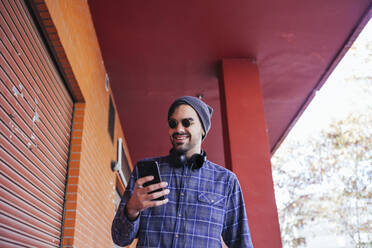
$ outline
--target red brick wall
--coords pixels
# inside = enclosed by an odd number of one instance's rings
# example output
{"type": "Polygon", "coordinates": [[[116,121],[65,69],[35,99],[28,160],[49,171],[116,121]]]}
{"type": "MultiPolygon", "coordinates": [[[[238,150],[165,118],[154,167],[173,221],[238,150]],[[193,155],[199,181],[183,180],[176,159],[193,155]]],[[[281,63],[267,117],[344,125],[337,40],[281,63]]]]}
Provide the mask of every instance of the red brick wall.
{"type": "MultiPolygon", "coordinates": [[[[62,0],[34,0],[34,7],[39,14],[40,23],[48,39],[66,81],[76,101],[74,112],[70,159],[66,192],[65,219],[63,234],[63,247],[112,247],[111,232],[111,224],[114,213],[114,198],[116,178],[110,167],[111,160],[116,160],[117,138],[124,137],[117,113],[115,119],[115,127],[114,142],[112,142],[108,133],[108,111],[110,91],[106,93],[105,86],[105,77],[106,73],[90,13],[87,1],[83,0],[66,1],[62,0]]],[[[125,149],[128,150],[124,141],[125,149]]]]}

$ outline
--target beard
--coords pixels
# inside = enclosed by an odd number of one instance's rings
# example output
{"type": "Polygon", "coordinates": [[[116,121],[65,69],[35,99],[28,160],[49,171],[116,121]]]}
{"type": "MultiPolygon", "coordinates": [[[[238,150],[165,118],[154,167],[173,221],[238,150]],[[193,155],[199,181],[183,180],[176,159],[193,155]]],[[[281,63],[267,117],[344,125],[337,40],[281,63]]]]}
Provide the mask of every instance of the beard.
{"type": "Polygon", "coordinates": [[[188,144],[180,143],[174,140],[172,140],[172,145],[174,150],[181,154],[185,154],[189,149],[190,151],[190,146],[189,148],[188,144]]]}
{"type": "MultiPolygon", "coordinates": [[[[171,137],[170,137],[172,145],[174,150],[181,154],[185,154],[191,150],[193,150],[200,145],[199,141],[194,138],[196,137],[192,137],[191,134],[187,133],[173,133],[171,137]],[[176,138],[183,135],[184,139],[178,139],[176,138]]],[[[201,139],[201,135],[199,135],[200,137],[200,141],[201,139]]],[[[200,151],[196,151],[194,152],[198,152],[200,151]]]]}

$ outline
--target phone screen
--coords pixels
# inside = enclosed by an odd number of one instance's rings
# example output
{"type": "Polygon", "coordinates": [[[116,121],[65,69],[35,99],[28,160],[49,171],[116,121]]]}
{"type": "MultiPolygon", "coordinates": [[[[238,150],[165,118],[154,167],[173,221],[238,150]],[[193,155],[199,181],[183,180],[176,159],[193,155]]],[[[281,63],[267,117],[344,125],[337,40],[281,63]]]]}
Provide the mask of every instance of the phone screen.
{"type": "MultiPolygon", "coordinates": [[[[144,183],[142,187],[146,187],[152,184],[160,183],[161,182],[161,178],[160,175],[157,161],[142,161],[137,164],[137,170],[139,179],[140,178],[152,175],[154,178],[152,181],[144,183]]],[[[148,194],[150,194],[156,192],[162,191],[164,189],[157,189],[157,190],[149,192],[148,194]]],[[[153,200],[163,200],[166,198],[163,196],[153,200]]]]}

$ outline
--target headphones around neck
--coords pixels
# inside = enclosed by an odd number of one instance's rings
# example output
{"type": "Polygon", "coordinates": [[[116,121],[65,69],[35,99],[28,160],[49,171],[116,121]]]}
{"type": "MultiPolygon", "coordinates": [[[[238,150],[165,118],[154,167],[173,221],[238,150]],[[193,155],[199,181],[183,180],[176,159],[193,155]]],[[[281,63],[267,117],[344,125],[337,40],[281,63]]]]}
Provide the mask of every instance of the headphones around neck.
{"type": "Polygon", "coordinates": [[[171,165],[172,166],[176,168],[179,168],[183,166],[189,166],[192,170],[196,170],[201,168],[206,160],[206,154],[204,150],[201,151],[201,154],[196,153],[189,159],[187,159],[185,154],[177,151],[176,150],[172,148],[170,151],[170,155],[171,165]]]}

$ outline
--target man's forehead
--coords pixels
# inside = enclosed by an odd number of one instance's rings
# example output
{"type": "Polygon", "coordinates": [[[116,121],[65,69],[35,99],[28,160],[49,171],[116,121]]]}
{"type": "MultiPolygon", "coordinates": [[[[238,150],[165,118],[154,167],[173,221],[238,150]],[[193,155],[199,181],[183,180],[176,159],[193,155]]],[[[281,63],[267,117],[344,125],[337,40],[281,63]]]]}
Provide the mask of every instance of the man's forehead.
{"type": "Polygon", "coordinates": [[[192,107],[187,104],[182,104],[178,106],[177,106],[174,111],[172,115],[171,114],[171,118],[175,117],[177,114],[177,116],[181,116],[183,118],[187,118],[198,119],[198,116],[196,112],[192,107]]]}

